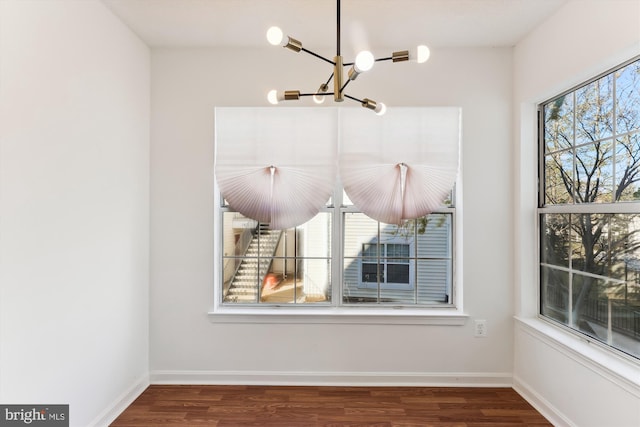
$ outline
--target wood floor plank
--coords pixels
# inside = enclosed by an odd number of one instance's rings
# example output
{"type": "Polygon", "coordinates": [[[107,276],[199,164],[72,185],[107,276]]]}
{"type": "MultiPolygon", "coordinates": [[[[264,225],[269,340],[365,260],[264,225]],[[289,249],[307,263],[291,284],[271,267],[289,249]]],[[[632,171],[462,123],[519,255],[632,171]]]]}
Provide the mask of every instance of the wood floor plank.
{"type": "Polygon", "coordinates": [[[274,426],[281,427],[418,427],[436,426],[441,427],[546,427],[552,425],[511,388],[360,387],[260,386],[151,385],[110,425],[114,427],[144,427],[151,426],[174,427],[203,426],[226,427],[274,426]]]}

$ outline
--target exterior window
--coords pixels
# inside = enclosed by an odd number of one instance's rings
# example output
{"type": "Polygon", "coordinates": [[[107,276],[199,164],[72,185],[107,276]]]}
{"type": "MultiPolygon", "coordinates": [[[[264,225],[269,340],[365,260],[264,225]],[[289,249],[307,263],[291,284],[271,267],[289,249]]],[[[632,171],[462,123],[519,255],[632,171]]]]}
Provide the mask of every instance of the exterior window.
{"type": "Polygon", "coordinates": [[[540,247],[540,315],[640,359],[640,59],[636,59],[612,71],[540,105],[540,189],[539,193],[540,247]]]}
{"type": "Polygon", "coordinates": [[[364,244],[362,252],[363,256],[361,263],[362,272],[361,277],[361,283],[365,286],[380,286],[384,288],[390,288],[394,286],[405,288],[409,288],[412,282],[410,272],[409,256],[410,250],[410,244],[392,243],[383,243],[381,244],[364,244]]]}
{"type": "Polygon", "coordinates": [[[380,223],[358,212],[345,212],[343,216],[344,228],[343,250],[342,299],[343,303],[412,304],[447,304],[451,302],[452,284],[452,254],[451,245],[453,216],[448,212],[435,213],[419,219],[408,221],[399,226],[380,223]]]}
{"type": "Polygon", "coordinates": [[[410,272],[409,258],[410,248],[410,244],[394,243],[383,243],[381,244],[364,244],[362,252],[363,256],[361,263],[362,272],[361,277],[361,283],[364,285],[373,284],[388,288],[394,285],[399,285],[403,287],[410,287],[412,282],[410,272]]]}
{"type": "Polygon", "coordinates": [[[259,223],[231,210],[223,199],[219,211],[221,267],[219,304],[227,307],[274,306],[372,306],[391,305],[453,307],[454,282],[453,277],[453,236],[455,209],[448,199],[442,210],[419,219],[407,221],[398,226],[380,223],[357,211],[340,188],[321,212],[305,224],[286,230],[271,230],[268,224],[259,223]]]}

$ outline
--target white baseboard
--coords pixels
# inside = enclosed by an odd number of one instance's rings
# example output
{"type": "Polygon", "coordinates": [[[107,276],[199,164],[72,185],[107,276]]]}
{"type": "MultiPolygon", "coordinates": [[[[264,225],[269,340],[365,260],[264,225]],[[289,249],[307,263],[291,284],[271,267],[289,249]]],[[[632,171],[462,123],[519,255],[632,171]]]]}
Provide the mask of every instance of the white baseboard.
{"type": "Polygon", "coordinates": [[[332,386],[433,386],[450,387],[456,386],[463,387],[512,387],[512,374],[500,372],[494,373],[426,373],[388,372],[297,372],[275,371],[179,371],[159,370],[150,372],[150,384],[200,384],[223,385],[295,385],[332,386]]]}
{"type": "Polygon", "coordinates": [[[149,379],[148,375],[144,375],[137,380],[126,390],[119,396],[100,414],[88,425],[91,427],[107,427],[150,385],[149,379]]]}
{"type": "Polygon", "coordinates": [[[513,378],[513,387],[518,393],[550,422],[556,427],[578,427],[563,414],[553,405],[541,395],[534,390],[525,382],[515,375],[513,378]]]}

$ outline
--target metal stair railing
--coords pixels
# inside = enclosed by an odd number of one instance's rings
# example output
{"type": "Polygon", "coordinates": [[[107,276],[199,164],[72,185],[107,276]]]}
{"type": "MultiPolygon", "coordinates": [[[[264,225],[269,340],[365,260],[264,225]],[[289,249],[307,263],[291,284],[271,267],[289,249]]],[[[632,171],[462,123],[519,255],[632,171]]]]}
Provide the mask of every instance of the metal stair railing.
{"type": "MultiPolygon", "coordinates": [[[[237,256],[241,254],[245,254],[253,238],[255,229],[245,229],[241,234],[239,239],[234,248],[234,256],[238,257],[237,256]]],[[[233,268],[234,270],[233,274],[231,275],[231,279],[225,282],[223,290],[223,295],[226,295],[228,290],[242,263],[242,258],[231,258],[226,261],[223,268],[225,272],[229,269],[232,263],[235,264],[233,268]]]]}
{"type": "Polygon", "coordinates": [[[247,246],[232,278],[224,293],[223,302],[243,302],[250,303],[259,302],[260,298],[261,285],[271,266],[282,235],[282,230],[269,230],[269,224],[259,224],[253,231],[251,240],[247,246]]]}

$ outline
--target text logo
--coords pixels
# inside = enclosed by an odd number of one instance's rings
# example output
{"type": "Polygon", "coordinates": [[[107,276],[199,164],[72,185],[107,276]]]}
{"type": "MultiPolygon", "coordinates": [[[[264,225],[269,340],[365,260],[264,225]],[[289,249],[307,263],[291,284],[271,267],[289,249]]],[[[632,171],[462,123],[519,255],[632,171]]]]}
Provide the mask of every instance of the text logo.
{"type": "Polygon", "coordinates": [[[24,405],[0,405],[0,427],[30,426],[39,427],[69,427],[69,405],[39,405],[28,404],[24,405]]]}

